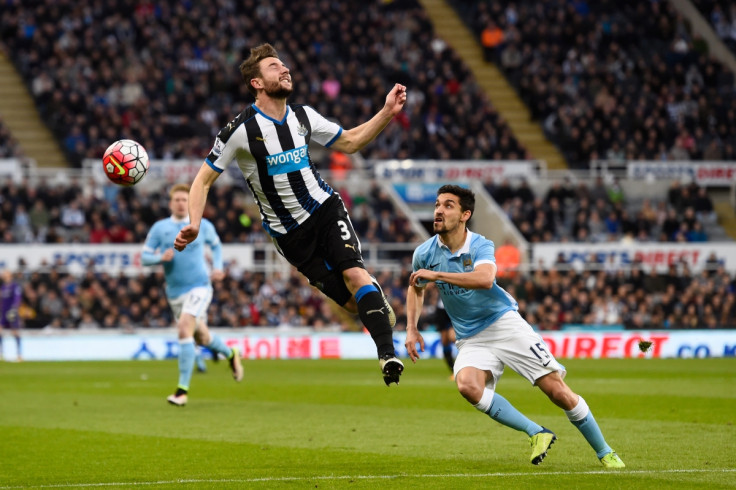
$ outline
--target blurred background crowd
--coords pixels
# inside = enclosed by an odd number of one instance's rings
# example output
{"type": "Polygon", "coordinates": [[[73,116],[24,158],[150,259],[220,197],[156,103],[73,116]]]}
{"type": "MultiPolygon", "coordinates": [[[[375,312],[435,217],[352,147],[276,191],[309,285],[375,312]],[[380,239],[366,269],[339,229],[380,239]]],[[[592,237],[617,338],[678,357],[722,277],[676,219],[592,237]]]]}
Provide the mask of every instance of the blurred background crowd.
{"type": "Polygon", "coordinates": [[[382,2],[315,2],[307,0],[187,2],[112,0],[87,4],[72,2],[4,2],[0,38],[29,84],[41,113],[77,166],[86,157],[98,159],[110,142],[124,134],[144,145],[152,158],[201,157],[209,152],[218,131],[253,100],[242,84],[238,66],[251,47],[278,34],[276,46],[291,72],[295,90],[291,100],[309,105],[348,128],[364,122],[383,105],[387,84],[398,82],[412,87],[407,109],[365,151],[365,158],[471,158],[524,159],[527,155],[473,79],[463,61],[436,36],[424,10],[412,1],[382,2]],[[301,29],[282,29],[278,26],[302,23],[301,29]]]}
{"type": "MultiPolygon", "coordinates": [[[[717,256],[710,257],[704,271],[694,274],[685,262],[673,264],[665,274],[636,262],[627,267],[600,262],[592,255],[582,267],[561,259],[551,265],[504,273],[498,282],[518,299],[522,313],[539,329],[558,329],[567,324],[622,325],[628,328],[710,328],[736,327],[736,278],[725,270],[717,256]]],[[[586,183],[554,182],[540,198],[524,179],[513,184],[486,182],[486,188],[530,242],[587,242],[706,241],[707,235],[695,236],[691,231],[702,230],[702,223],[713,223],[713,210],[702,188],[673,182],[668,193],[645,200],[636,214],[628,211],[626,200],[617,187],[593,180],[590,188],[586,183]]],[[[7,241],[59,243],[142,243],[152,222],[169,215],[166,188],[153,192],[111,186],[53,186],[17,184],[7,180],[0,191],[3,237],[7,241]]],[[[51,264],[43,270],[27,270],[18,275],[24,287],[24,307],[21,313],[27,328],[100,328],[165,327],[172,323],[164,292],[162,271],[157,266],[148,274],[116,277],[91,266],[81,278],[69,273],[61,266],[51,264]]],[[[292,271],[291,275],[252,273],[234,262],[227,264],[227,279],[217,284],[209,318],[212,325],[243,326],[296,326],[356,328],[354,320],[340,315],[325,298],[292,271]]],[[[363,243],[419,243],[407,220],[375,183],[365,195],[343,195],[363,243]]],[[[257,212],[250,209],[240,188],[223,185],[213,189],[206,214],[216,225],[224,243],[266,243],[269,239],[260,227],[257,212]]],[[[410,270],[410,256],[405,254],[399,271],[374,270],[399,317],[398,329],[405,325],[405,298],[410,270]]],[[[432,291],[426,305],[422,326],[432,326],[436,296],[432,291]]]]}
{"type": "MultiPolygon", "coordinates": [[[[219,129],[253,101],[242,84],[237,67],[252,45],[272,40],[292,73],[295,91],[291,101],[308,104],[348,129],[362,123],[383,105],[387,87],[397,81],[410,87],[407,107],[361,155],[365,160],[388,159],[480,160],[524,160],[534,157],[515,136],[478,84],[465,60],[436,34],[427,12],[415,0],[363,1],[108,0],[91,2],[4,0],[0,20],[0,44],[27,84],[40,114],[75,167],[87,158],[98,160],[110,142],[125,136],[143,143],[152,159],[201,158],[207,154],[219,129]]],[[[736,160],[736,96],[733,73],[710,55],[708,45],[669,1],[512,0],[452,0],[481,46],[486,60],[499,67],[572,170],[588,169],[591,162],[736,160]]],[[[539,329],[557,329],[565,325],[622,325],[626,328],[736,328],[735,279],[714,256],[703,272],[692,272],[685,262],[672,264],[666,274],[638,263],[619,268],[590,258],[583,267],[565,262],[508,272],[498,282],[519,300],[521,311],[539,329]]],[[[531,243],[670,243],[728,241],[707,187],[673,179],[669,191],[644,196],[628,192],[619,179],[556,179],[542,190],[525,179],[486,179],[483,186],[524,239],[531,243]]],[[[39,179],[18,181],[8,178],[0,183],[0,244],[143,243],[152,223],[169,215],[167,189],[121,188],[78,179],[65,184],[39,179]]],[[[26,328],[121,328],[170,326],[172,318],[163,292],[163,276],[158,267],[138,276],[114,276],[92,267],[80,277],[50,263],[44,270],[24,270],[17,275],[24,287],[23,316],[26,328]]],[[[296,274],[252,272],[230,262],[226,280],[216,284],[209,324],[228,326],[292,326],[356,328],[353,319],[344,317],[296,274]]],[[[359,191],[341,179],[330,180],[343,197],[362,243],[416,244],[420,240],[403,210],[375,183],[359,191]]],[[[214,186],[205,212],[225,243],[269,243],[242,182],[214,186]]],[[[693,0],[720,39],[736,54],[736,6],[724,0],[693,0]]],[[[405,323],[404,298],[411,264],[404,253],[391,270],[374,270],[399,316],[398,329],[405,323]]],[[[350,171],[355,164],[340,153],[316,152],[312,155],[320,171],[350,171]]],[[[24,157],[23,149],[0,117],[0,158],[24,157]]],[[[431,291],[422,322],[432,326],[436,297],[431,291]]]]}
{"type": "MultiPolygon", "coordinates": [[[[487,59],[498,64],[515,86],[546,133],[561,148],[571,168],[585,168],[591,160],[736,160],[736,95],[734,91],[734,75],[721,64],[708,56],[708,46],[698,34],[692,34],[689,22],[668,2],[603,0],[594,2],[557,0],[541,2],[525,0],[479,1],[453,0],[483,44],[487,59]]],[[[734,36],[733,6],[728,2],[702,2],[695,4],[708,5],[720,24],[728,24],[730,33],[718,32],[726,40],[734,36]]]]}
{"type": "MultiPolygon", "coordinates": [[[[708,266],[701,272],[693,273],[685,263],[672,264],[664,274],[635,262],[630,268],[613,267],[590,257],[583,271],[576,265],[558,261],[553,268],[538,269],[529,273],[513,272],[497,281],[518,300],[521,312],[530,323],[541,330],[558,330],[564,325],[585,325],[639,329],[736,328],[736,277],[725,270],[716,257],[710,257],[708,266]]],[[[162,270],[130,277],[94,271],[93,267],[81,277],[52,268],[44,272],[34,271],[18,275],[24,288],[24,300],[20,314],[27,328],[99,328],[168,327],[173,323],[164,293],[162,270]]],[[[226,266],[227,279],[216,283],[209,319],[211,325],[235,327],[297,327],[357,329],[354,319],[345,316],[294,271],[290,275],[253,273],[231,262],[226,266]]],[[[397,331],[406,327],[406,290],[411,269],[408,260],[401,271],[373,271],[397,314],[397,331]]],[[[435,327],[436,289],[430,288],[421,322],[421,328],[435,327]]]]}
{"type": "MultiPolygon", "coordinates": [[[[584,243],[613,242],[624,239],[641,242],[703,242],[709,239],[708,231],[722,238],[726,235],[717,224],[713,203],[704,187],[673,181],[668,194],[644,199],[628,199],[618,181],[607,184],[600,179],[587,182],[554,181],[544,195],[540,195],[524,180],[513,182],[505,180],[497,184],[490,178],[484,183],[486,189],[530,243],[567,241],[584,243]]],[[[50,185],[43,181],[33,184],[27,181],[19,184],[8,178],[0,186],[0,243],[138,243],[144,241],[150,227],[156,221],[169,215],[167,189],[163,187],[152,192],[106,185],[72,183],[68,185],[50,185]]],[[[364,243],[410,243],[418,240],[403,213],[375,182],[367,193],[353,193],[344,185],[337,189],[346,204],[355,228],[364,243]]],[[[216,185],[210,194],[205,214],[215,225],[224,243],[265,243],[270,239],[260,226],[258,211],[249,203],[248,192],[236,185],[216,185]]]]}

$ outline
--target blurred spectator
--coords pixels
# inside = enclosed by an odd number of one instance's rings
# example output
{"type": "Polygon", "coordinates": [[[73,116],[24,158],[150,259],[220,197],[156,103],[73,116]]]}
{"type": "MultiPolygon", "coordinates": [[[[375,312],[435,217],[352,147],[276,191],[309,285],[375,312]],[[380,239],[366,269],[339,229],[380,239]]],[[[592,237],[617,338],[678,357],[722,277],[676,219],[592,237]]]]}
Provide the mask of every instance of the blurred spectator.
{"type": "Polygon", "coordinates": [[[487,26],[483,30],[481,34],[481,42],[484,52],[484,57],[486,61],[495,61],[498,57],[500,47],[504,41],[504,32],[496,23],[489,19],[487,26]]]}
{"type": "Polygon", "coordinates": [[[693,4],[698,8],[705,18],[709,20],[715,32],[733,53],[736,55],[736,7],[731,1],[721,0],[693,0],[693,4]]]}
{"type": "Polygon", "coordinates": [[[5,124],[1,116],[0,117],[0,158],[15,158],[24,156],[19,143],[12,135],[9,129],[5,124]]]}
{"type": "Polygon", "coordinates": [[[521,254],[519,250],[510,240],[506,240],[502,246],[498,247],[495,251],[496,264],[498,268],[497,273],[497,277],[505,279],[513,279],[518,273],[518,269],[521,263],[521,254]]]}

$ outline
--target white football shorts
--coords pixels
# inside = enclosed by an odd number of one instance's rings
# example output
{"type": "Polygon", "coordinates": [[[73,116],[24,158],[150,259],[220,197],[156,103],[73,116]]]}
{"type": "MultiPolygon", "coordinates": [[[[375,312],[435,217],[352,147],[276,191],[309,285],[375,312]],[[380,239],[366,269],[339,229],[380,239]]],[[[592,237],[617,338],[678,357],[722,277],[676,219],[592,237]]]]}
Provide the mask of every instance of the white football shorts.
{"type": "Polygon", "coordinates": [[[539,334],[514,310],[506,313],[486,329],[473,336],[456,342],[458,353],[454,366],[455,376],[462,368],[471,367],[491,372],[493,376],[488,385],[493,389],[503,373],[504,367],[508,366],[533,384],[542,376],[557,371],[564,378],[566,370],[552,355],[539,334]]]}
{"type": "Polygon", "coordinates": [[[195,287],[186,293],[175,298],[168,298],[170,306],[177,322],[182,313],[187,313],[192,315],[198,320],[206,321],[207,317],[207,310],[211,302],[213,294],[213,288],[204,286],[202,287],[195,287]]]}

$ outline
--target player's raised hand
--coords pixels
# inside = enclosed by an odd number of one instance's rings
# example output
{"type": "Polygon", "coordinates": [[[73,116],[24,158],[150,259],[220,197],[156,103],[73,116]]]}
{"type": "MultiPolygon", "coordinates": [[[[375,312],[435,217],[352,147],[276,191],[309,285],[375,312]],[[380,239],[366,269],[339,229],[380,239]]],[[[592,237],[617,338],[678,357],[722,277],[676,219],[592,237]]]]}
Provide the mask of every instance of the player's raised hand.
{"type": "Polygon", "coordinates": [[[391,114],[394,115],[398,114],[403,108],[406,102],[407,98],[407,92],[406,87],[398,83],[394,85],[394,86],[387,96],[386,99],[385,107],[390,110],[391,114]]]}
{"type": "Polygon", "coordinates": [[[419,359],[419,355],[417,351],[417,342],[419,345],[419,352],[424,352],[424,340],[422,336],[415,327],[411,329],[407,329],[406,336],[405,346],[408,354],[414,364],[419,359]]]}
{"type": "Polygon", "coordinates": [[[195,227],[193,224],[188,224],[181,229],[177,235],[174,242],[174,248],[178,251],[184,250],[186,246],[197,238],[199,231],[199,227],[195,227]]]}
{"type": "Polygon", "coordinates": [[[411,274],[409,281],[410,286],[421,286],[429,282],[433,282],[437,280],[438,276],[438,272],[425,269],[419,269],[411,274]]]}

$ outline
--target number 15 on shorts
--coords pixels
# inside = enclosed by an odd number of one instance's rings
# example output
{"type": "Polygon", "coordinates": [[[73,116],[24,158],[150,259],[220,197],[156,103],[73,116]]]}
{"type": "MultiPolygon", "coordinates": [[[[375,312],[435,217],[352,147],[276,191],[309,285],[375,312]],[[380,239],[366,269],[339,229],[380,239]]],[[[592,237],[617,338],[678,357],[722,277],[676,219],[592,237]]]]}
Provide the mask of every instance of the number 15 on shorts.
{"type": "Polygon", "coordinates": [[[535,356],[535,357],[539,359],[545,367],[551,362],[551,357],[545,348],[546,347],[543,342],[539,342],[529,347],[531,351],[535,356]]]}

